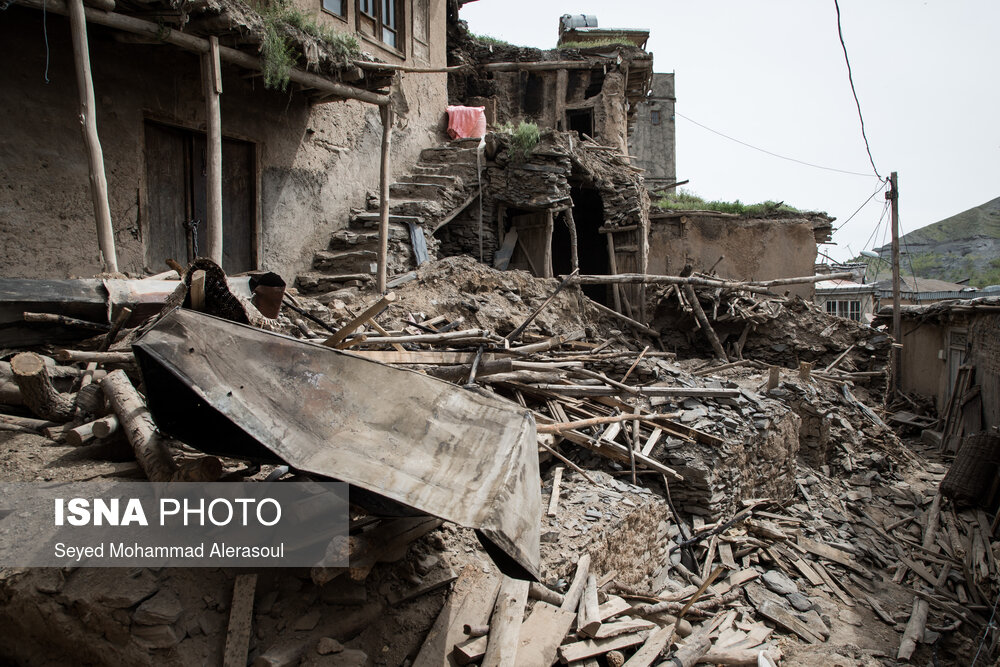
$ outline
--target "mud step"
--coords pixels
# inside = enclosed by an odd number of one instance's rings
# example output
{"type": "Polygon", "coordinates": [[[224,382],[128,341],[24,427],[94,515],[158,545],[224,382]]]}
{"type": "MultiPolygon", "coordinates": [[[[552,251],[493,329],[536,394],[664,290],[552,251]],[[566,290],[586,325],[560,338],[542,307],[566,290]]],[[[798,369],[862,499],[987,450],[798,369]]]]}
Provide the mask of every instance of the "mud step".
{"type": "Polygon", "coordinates": [[[362,250],[343,251],[339,252],[321,251],[315,253],[313,259],[313,269],[324,273],[330,271],[374,273],[378,256],[375,250],[362,249],[362,250]]]}
{"type": "MultiPolygon", "coordinates": [[[[430,220],[439,218],[447,213],[451,206],[450,202],[443,202],[439,200],[425,199],[394,199],[390,198],[389,207],[390,215],[394,218],[405,216],[412,218],[421,218],[424,223],[430,220]]],[[[370,194],[368,198],[368,212],[378,214],[378,199],[370,194]]]]}
{"type": "Polygon", "coordinates": [[[390,199],[442,199],[450,197],[450,190],[449,186],[441,184],[424,182],[395,182],[390,185],[389,192],[390,199]]]}
{"type": "Polygon", "coordinates": [[[444,175],[453,176],[461,178],[464,184],[473,184],[477,182],[477,167],[475,163],[419,163],[410,170],[411,174],[416,176],[429,175],[444,175]]]}
{"type": "Polygon", "coordinates": [[[431,148],[423,149],[420,154],[420,161],[424,163],[451,163],[462,162],[475,164],[477,151],[473,148],[464,148],[449,146],[441,146],[431,148]]]}
{"type": "Polygon", "coordinates": [[[463,185],[462,177],[436,173],[412,173],[404,176],[400,179],[400,183],[424,183],[435,184],[455,189],[462,189],[463,185]]]}
{"type": "MultiPolygon", "coordinates": [[[[377,231],[366,231],[373,228],[365,222],[358,222],[351,226],[363,231],[347,230],[340,230],[332,234],[328,248],[330,252],[343,251],[370,250],[377,248],[379,241],[379,235],[377,231]]],[[[401,224],[390,225],[389,232],[389,239],[405,240],[409,238],[407,228],[401,224]]],[[[377,216],[373,227],[377,228],[377,216]]]]}
{"type": "MultiPolygon", "coordinates": [[[[366,232],[371,229],[377,229],[380,218],[380,214],[378,210],[374,210],[364,211],[356,209],[352,209],[351,224],[352,228],[366,232]]],[[[389,218],[391,239],[398,229],[404,236],[408,239],[408,223],[423,224],[423,218],[418,215],[395,215],[390,212],[389,218]]]]}
{"type": "Polygon", "coordinates": [[[477,137],[471,137],[469,138],[459,138],[451,140],[447,145],[450,147],[465,148],[469,148],[476,149],[480,143],[481,139],[477,137]]]}
{"type": "Polygon", "coordinates": [[[344,274],[329,274],[314,272],[304,273],[296,277],[296,287],[302,292],[307,294],[324,293],[340,289],[356,282],[367,283],[372,280],[372,275],[364,273],[344,274]]]}

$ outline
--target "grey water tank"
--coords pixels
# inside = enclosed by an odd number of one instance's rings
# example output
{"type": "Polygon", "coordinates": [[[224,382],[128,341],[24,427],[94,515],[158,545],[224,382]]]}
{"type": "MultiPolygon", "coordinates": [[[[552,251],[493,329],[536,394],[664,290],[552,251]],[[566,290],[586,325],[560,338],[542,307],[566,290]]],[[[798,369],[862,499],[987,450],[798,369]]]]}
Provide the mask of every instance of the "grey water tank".
{"type": "Polygon", "coordinates": [[[598,27],[598,23],[596,15],[575,14],[576,15],[565,14],[560,17],[560,34],[565,31],[583,27],[598,27]]]}

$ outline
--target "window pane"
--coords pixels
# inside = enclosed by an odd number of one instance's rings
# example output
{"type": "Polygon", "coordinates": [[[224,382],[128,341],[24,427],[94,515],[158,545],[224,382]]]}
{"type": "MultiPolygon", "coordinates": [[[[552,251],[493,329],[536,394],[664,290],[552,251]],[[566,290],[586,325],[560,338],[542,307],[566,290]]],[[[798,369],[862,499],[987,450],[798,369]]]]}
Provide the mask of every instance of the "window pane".
{"type": "Polygon", "coordinates": [[[322,3],[323,8],[327,11],[341,16],[345,16],[345,0],[323,0],[322,3]]]}
{"type": "MultiPolygon", "coordinates": [[[[395,10],[395,0],[382,0],[382,21],[383,25],[391,29],[395,29],[396,25],[395,10]]],[[[392,46],[395,42],[395,35],[392,35],[392,46]]],[[[390,39],[387,38],[382,40],[390,44],[390,39]]]]}
{"type": "Polygon", "coordinates": [[[396,33],[384,27],[383,30],[382,41],[391,47],[396,48],[396,33]]]}
{"type": "Polygon", "coordinates": [[[374,16],[373,5],[373,0],[359,0],[359,7],[361,12],[370,16],[374,16]]]}
{"type": "Polygon", "coordinates": [[[654,125],[660,125],[660,110],[651,110],[651,123],[654,125]]]}
{"type": "Polygon", "coordinates": [[[836,302],[831,300],[825,303],[826,312],[829,314],[836,314],[836,302]]]}

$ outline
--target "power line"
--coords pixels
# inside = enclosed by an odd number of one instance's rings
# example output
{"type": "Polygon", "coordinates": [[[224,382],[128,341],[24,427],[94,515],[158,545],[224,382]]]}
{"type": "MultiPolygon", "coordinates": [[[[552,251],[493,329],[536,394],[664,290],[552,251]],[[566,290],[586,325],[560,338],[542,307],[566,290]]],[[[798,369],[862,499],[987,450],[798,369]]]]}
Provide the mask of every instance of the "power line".
{"type": "Polygon", "coordinates": [[[823,166],[807,162],[778,154],[768,150],[760,148],[711,128],[680,113],[675,111],[675,115],[680,117],[702,128],[722,137],[747,147],[778,158],[811,167],[824,170],[863,177],[871,177],[872,174],[856,172],[823,166]]]}
{"type": "Polygon", "coordinates": [[[846,226],[877,194],[885,189],[885,183],[880,183],[879,187],[851,214],[834,232],[838,232],[846,226]]]}
{"type": "Polygon", "coordinates": [[[841,27],[841,16],[838,0],[834,0],[837,17],[837,26],[839,39],[842,47],[848,72],[849,80],[852,92],[856,105],[861,126],[861,131],[870,162],[877,177],[881,180],[883,180],[877,169],[874,162],[865,130],[865,126],[860,104],[855,88],[853,80],[851,67],[841,27]]]}

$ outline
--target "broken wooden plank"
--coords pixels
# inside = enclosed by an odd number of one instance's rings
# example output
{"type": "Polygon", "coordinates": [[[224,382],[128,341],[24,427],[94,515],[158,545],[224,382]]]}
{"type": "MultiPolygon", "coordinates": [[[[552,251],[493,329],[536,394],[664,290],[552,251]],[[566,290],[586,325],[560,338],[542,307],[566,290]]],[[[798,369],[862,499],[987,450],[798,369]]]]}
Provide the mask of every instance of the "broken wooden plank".
{"type": "Polygon", "coordinates": [[[257,579],[257,574],[240,574],[235,577],[223,662],[223,667],[245,667],[248,661],[249,643],[253,618],[253,605],[257,579]]]}
{"type": "Polygon", "coordinates": [[[603,624],[589,636],[594,639],[606,639],[626,634],[642,631],[651,630],[657,627],[655,623],[640,619],[635,619],[603,624]]]}
{"type": "Polygon", "coordinates": [[[484,573],[478,565],[470,564],[463,569],[449,597],[428,634],[414,662],[412,667],[444,667],[457,664],[450,648],[465,640],[464,624],[477,625],[486,624],[500,588],[500,580],[494,575],[484,573]]]}
{"type": "Polygon", "coordinates": [[[519,664],[528,665],[551,665],[555,662],[558,648],[569,631],[576,616],[575,612],[564,610],[539,600],[535,605],[531,613],[521,626],[518,654],[519,664]]]}
{"type": "Polygon", "coordinates": [[[809,643],[822,643],[822,638],[815,634],[808,626],[782,607],[770,600],[765,600],[757,608],[757,612],[769,620],[794,633],[809,643]]]}
{"type": "Polygon", "coordinates": [[[587,578],[580,604],[577,622],[577,630],[584,635],[593,637],[602,624],[599,614],[599,608],[597,592],[597,583],[595,575],[590,573],[587,578]]]}
{"type": "Polygon", "coordinates": [[[807,538],[800,534],[797,539],[798,545],[810,553],[852,570],[865,577],[871,579],[872,577],[871,573],[853,559],[849,553],[818,541],[807,538]]]}
{"type": "Polygon", "coordinates": [[[673,637],[675,625],[671,623],[650,633],[643,645],[636,652],[622,667],[648,667],[654,663],[664,651],[673,637]]]}
{"type": "Polygon", "coordinates": [[[547,516],[554,517],[558,515],[558,508],[560,487],[564,466],[558,466],[555,470],[549,504],[547,512],[547,516]]]}
{"type": "Polygon", "coordinates": [[[636,633],[602,640],[588,639],[560,646],[558,650],[561,662],[569,663],[604,654],[610,651],[625,648],[643,643],[647,637],[645,632],[636,633]]]}
{"type": "Polygon", "coordinates": [[[519,636],[528,595],[529,581],[504,577],[490,621],[487,649],[482,662],[482,667],[495,667],[518,664],[517,655],[519,644],[519,636]]]}

